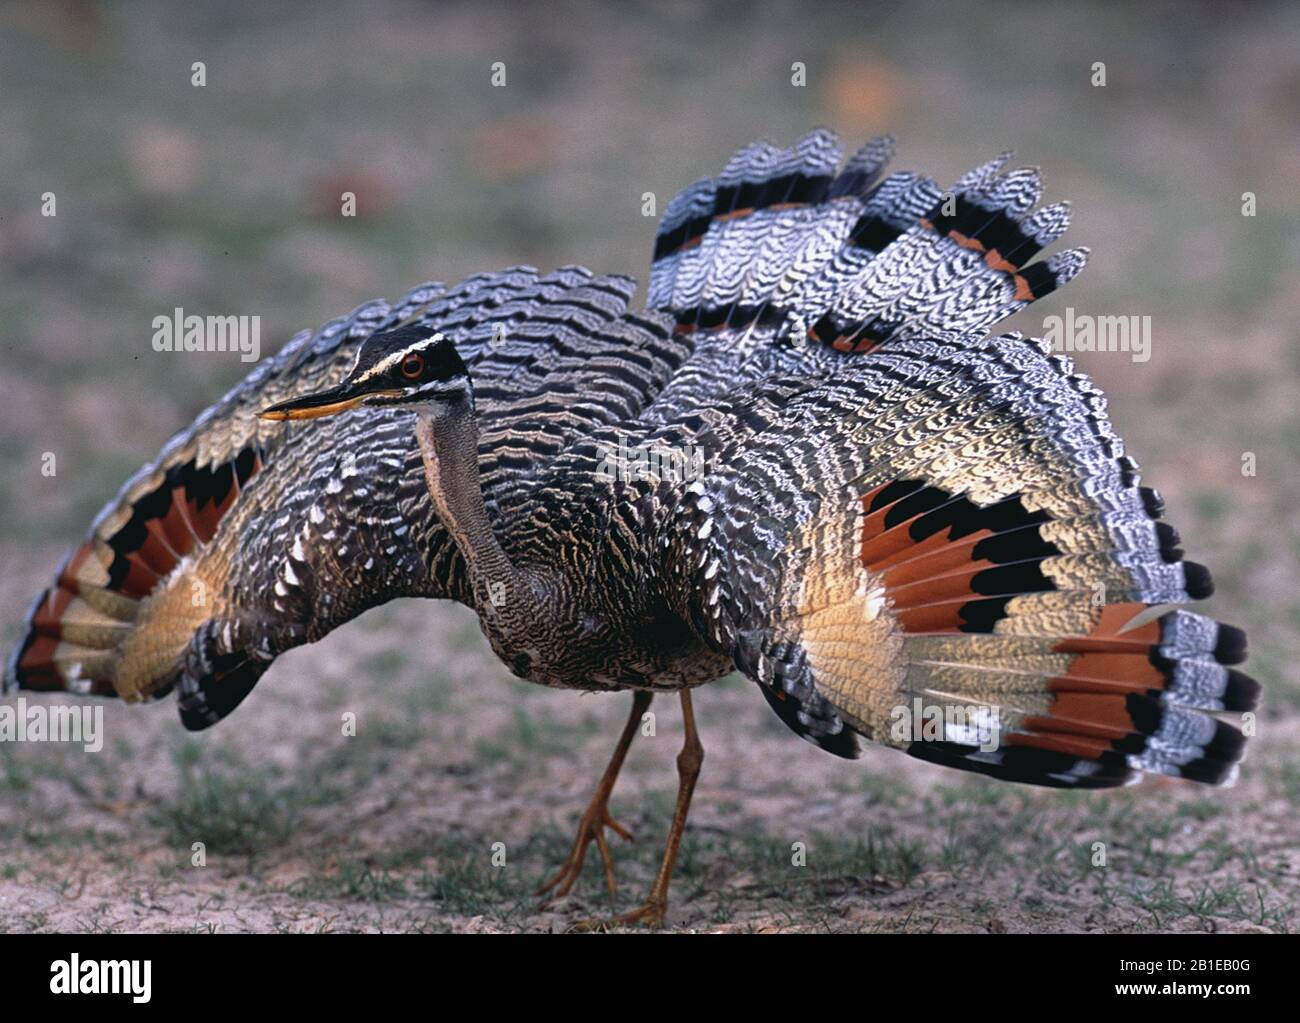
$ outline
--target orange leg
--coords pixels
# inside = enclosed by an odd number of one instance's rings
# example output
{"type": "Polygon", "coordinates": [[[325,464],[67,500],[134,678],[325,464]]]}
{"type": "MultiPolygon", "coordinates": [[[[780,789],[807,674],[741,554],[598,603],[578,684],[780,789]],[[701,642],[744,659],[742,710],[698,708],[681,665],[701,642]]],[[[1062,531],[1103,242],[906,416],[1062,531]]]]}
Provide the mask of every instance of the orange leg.
{"type": "Polygon", "coordinates": [[[636,910],[617,916],[608,921],[588,921],[579,926],[621,926],[640,924],[651,927],[663,926],[667,906],[668,891],[695,786],[702,766],[704,751],[696,727],[689,689],[684,689],[680,692],[685,732],[684,745],[677,759],[679,775],[679,789],[672,822],[660,870],[644,904],[636,910]]]}
{"type": "Polygon", "coordinates": [[[574,844],[565,862],[555,876],[538,889],[539,896],[555,888],[552,900],[566,896],[581,873],[587,848],[592,841],[596,842],[603,862],[607,885],[612,899],[616,893],[616,882],[612,858],[604,832],[604,827],[609,827],[630,842],[633,836],[609,814],[608,801],[632,741],[635,736],[643,715],[651,702],[653,693],[638,691],[634,694],[632,710],[609,763],[587,809],[580,820],[574,844]]]}

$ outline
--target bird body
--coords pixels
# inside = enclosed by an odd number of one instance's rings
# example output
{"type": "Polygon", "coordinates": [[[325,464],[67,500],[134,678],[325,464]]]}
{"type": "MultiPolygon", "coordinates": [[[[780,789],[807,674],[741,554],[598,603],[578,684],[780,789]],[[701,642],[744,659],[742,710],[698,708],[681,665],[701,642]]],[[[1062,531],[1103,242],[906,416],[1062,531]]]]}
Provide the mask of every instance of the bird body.
{"type": "MultiPolygon", "coordinates": [[[[395,305],[375,302],[290,342],[178,436],[119,492],[34,607],[7,674],[7,684],[146,700],[176,689],[185,726],[203,729],[231,713],[275,657],[398,595],[453,599],[474,608],[492,648],[517,676],[553,687],[681,692],[686,723],[678,806],[662,873],[638,920],[661,920],[675,851],[702,756],[688,690],[737,670],[751,678],[783,721],[802,738],[845,758],[871,740],[935,763],[1037,785],[1086,788],[1119,785],[1147,771],[1215,783],[1232,779],[1245,739],[1221,714],[1253,708],[1258,686],[1231,665],[1245,657],[1242,631],[1174,606],[1209,594],[1209,572],[1188,561],[1108,420],[1100,391],[1047,343],[991,328],[1076,275],[1086,252],[1072,249],[1032,262],[1069,224],[1065,204],[1042,207],[1036,170],[1001,171],[1005,157],[972,171],[946,192],[920,174],[884,174],[893,143],[874,139],[844,164],[831,134],[817,130],[786,151],[758,142],[672,200],[660,223],[645,311],[629,311],[635,282],[568,266],[545,276],[524,267],[416,289],[395,305]],[[934,711],[942,726],[922,735],[914,719],[934,711]]],[[[599,844],[611,886],[606,800],[649,695],[641,695],[555,888],[569,890],[590,840],[599,844]]]]}

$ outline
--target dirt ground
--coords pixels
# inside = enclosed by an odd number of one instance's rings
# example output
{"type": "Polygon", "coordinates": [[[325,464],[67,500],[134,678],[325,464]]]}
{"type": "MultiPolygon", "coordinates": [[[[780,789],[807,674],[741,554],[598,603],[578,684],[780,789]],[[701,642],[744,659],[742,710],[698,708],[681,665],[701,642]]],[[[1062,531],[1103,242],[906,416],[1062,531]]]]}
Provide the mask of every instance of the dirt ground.
{"type": "MultiPolygon", "coordinates": [[[[582,696],[544,690],[510,679],[486,651],[469,612],[405,601],[373,613],[359,626],[291,654],[230,724],[200,737],[182,737],[170,705],[132,711],[110,705],[104,723],[110,744],[98,755],[46,744],[8,755],[0,827],[7,840],[0,889],[0,921],[7,930],[120,931],[559,930],[612,911],[593,848],[583,880],[568,899],[539,912],[532,890],[562,860],[574,826],[631,702],[627,695],[582,696]],[[206,866],[193,866],[192,843],[205,843],[206,866]],[[342,734],[345,713],[356,714],[356,736],[342,734]]],[[[845,764],[790,736],[747,682],[734,679],[700,691],[696,702],[707,755],[677,878],[669,925],[683,930],[982,931],[1283,930],[1290,927],[1298,889],[1294,813],[1300,788],[1294,724],[1268,727],[1236,788],[1211,792],[1169,782],[1092,796],[1033,791],[951,774],[882,750],[845,764]],[[1093,867],[1095,842],[1105,843],[1107,866],[1093,867]],[[794,866],[796,843],[804,845],[806,865],[794,866]]],[[[638,738],[613,802],[615,816],[637,834],[635,844],[614,840],[622,910],[633,907],[652,880],[673,797],[680,717],[675,701],[658,698],[654,736],[638,738]]]]}
{"type": "MultiPolygon", "coordinates": [[[[29,602],[117,484],[249,367],[221,354],[174,360],[149,350],[150,318],[179,304],[204,312],[261,314],[266,349],[368,298],[515,262],[584,264],[644,276],[654,224],[639,214],[644,190],[667,196],[760,134],[785,144],[817,122],[839,129],[848,145],[883,129],[900,136],[900,163],[948,180],[1006,147],[1046,169],[1048,197],[1074,200],[1071,242],[1093,247],[1089,270],[1009,326],[1041,334],[1044,317],[1066,310],[1153,317],[1152,359],[1137,364],[1124,353],[1080,354],[1194,559],[1212,567],[1219,590],[1203,611],[1250,629],[1251,671],[1267,689],[1239,784],[1223,790],[1157,780],[1099,795],[1034,790],[948,772],[878,749],[845,763],[793,738],[749,683],[733,678],[698,691],[695,704],[707,753],[673,890],[668,926],[675,931],[1294,931],[1300,890],[1300,602],[1294,584],[1300,564],[1300,321],[1297,12],[1280,4],[1226,21],[1208,4],[1146,9],[1071,5],[1023,19],[996,2],[926,11],[769,5],[701,20],[677,5],[611,20],[585,7],[564,18],[391,2],[353,13],[72,4],[0,12],[0,479],[0,641],[12,641],[29,602]],[[343,226],[328,209],[342,182],[362,181],[365,216],[343,226]],[[510,67],[507,89],[484,84],[495,59],[510,67]],[[36,196],[57,193],[59,216],[41,219],[36,196]],[[191,61],[207,61],[209,86],[189,86],[191,61]],[[792,61],[808,63],[809,87],[790,87],[792,61]],[[1107,86],[1088,84],[1094,60],[1107,63],[1107,86]],[[58,476],[40,475],[43,453],[57,453],[58,476]],[[1240,215],[1246,191],[1257,194],[1259,216],[1240,215]]],[[[571,897],[540,911],[533,890],[561,862],[632,699],[547,691],[509,678],[464,608],[403,600],[279,661],[237,713],[207,734],[185,734],[172,706],[104,706],[105,749],[0,742],[0,931],[555,931],[635,905],[651,884],[672,808],[681,725],[675,698],[655,699],[655,735],[637,739],[611,805],[637,841],[612,840],[621,887],[611,906],[594,849],[571,897]]]]}

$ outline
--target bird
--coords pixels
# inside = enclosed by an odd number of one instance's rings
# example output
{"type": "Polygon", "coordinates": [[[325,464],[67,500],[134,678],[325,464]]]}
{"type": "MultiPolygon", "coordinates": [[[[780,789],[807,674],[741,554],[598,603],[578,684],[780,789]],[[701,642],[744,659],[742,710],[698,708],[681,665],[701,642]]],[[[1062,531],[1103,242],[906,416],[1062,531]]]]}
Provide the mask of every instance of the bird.
{"type": "Polygon", "coordinates": [[[397,303],[370,302],[316,330],[300,332],[174,438],[111,499],[33,605],[5,673],[5,688],[155,701],[173,692],[184,727],[203,730],[231,714],[280,653],[319,639],[369,608],[400,596],[451,600],[474,609],[489,646],[516,677],[555,688],[632,692],[631,711],[562,866],[539,890],[552,900],[570,893],[595,843],[612,898],[617,882],[607,832],[630,837],[608,808],[623,763],[655,695],[676,695],[684,718],[677,797],[659,872],[642,904],[604,923],[664,926],[672,873],[705,754],[692,703],[695,689],[739,671],[795,735],[846,760],[872,742],[932,763],[1018,783],[1084,791],[1132,783],[1147,773],[1223,785],[1235,779],[1246,741],[1238,717],[1256,707],[1260,686],[1241,671],[1246,633],[1184,607],[1212,593],[1209,570],[1184,558],[1178,535],[1109,422],[1102,392],[1048,341],[995,329],[1002,320],[1066,284],[1085,266],[1086,248],[1036,258],[1068,228],[1068,203],[1044,204],[1037,168],[1006,169],[1006,153],[943,188],[923,173],[890,170],[894,139],[876,137],[845,159],[834,133],[819,127],[785,149],[760,140],[675,196],[659,217],[644,307],[634,308],[636,280],[569,265],[545,274],[526,266],[416,287],[397,303]]]}

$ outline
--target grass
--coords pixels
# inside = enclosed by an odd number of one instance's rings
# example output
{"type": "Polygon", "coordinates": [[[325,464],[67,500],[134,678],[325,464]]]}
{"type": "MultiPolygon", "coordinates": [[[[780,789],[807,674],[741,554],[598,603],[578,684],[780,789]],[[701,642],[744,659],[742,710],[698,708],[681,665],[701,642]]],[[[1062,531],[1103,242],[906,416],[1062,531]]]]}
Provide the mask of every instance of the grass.
{"type": "Polygon", "coordinates": [[[508,766],[518,766],[547,757],[561,756],[583,741],[595,735],[599,727],[598,719],[588,716],[575,723],[564,723],[546,720],[545,714],[533,712],[516,705],[511,711],[511,725],[507,730],[492,737],[480,740],[476,748],[477,757],[482,762],[508,766]]]}
{"type": "Polygon", "coordinates": [[[180,788],[172,798],[163,801],[149,814],[148,822],[162,831],[166,843],[179,850],[187,850],[195,843],[202,843],[210,853],[252,855],[285,842],[294,831],[300,806],[320,794],[309,795],[291,783],[286,784],[273,770],[251,767],[233,758],[216,763],[202,761],[195,743],[181,745],[175,762],[180,778],[180,788]]]}
{"type": "MultiPolygon", "coordinates": [[[[1294,907],[1271,888],[1278,853],[1213,822],[1222,812],[1199,798],[1140,808],[1138,800],[1089,798],[1062,803],[1035,798],[1006,800],[996,811],[938,792],[927,796],[898,822],[869,827],[863,832],[813,829],[801,834],[776,832],[769,821],[745,816],[724,826],[692,825],[682,845],[674,887],[674,902],[720,926],[793,926],[815,930],[840,930],[863,905],[882,904],[882,915],[871,924],[886,929],[924,928],[940,906],[943,916],[996,921],[1013,904],[1020,920],[1050,921],[1059,903],[1087,903],[1093,927],[1105,930],[1215,929],[1240,923],[1283,933],[1294,927],[1294,907]],[[1093,841],[1106,844],[1106,866],[1093,865],[1093,841]],[[918,830],[913,821],[943,820],[943,827],[918,830]]],[[[304,907],[332,904],[345,919],[364,911],[398,912],[411,928],[445,929],[456,919],[482,918],[506,929],[538,926],[533,891],[566,855],[572,836],[565,826],[535,830],[520,845],[507,841],[503,866],[491,859],[500,832],[469,827],[445,832],[413,830],[376,853],[357,854],[318,843],[319,815],[337,812],[338,801],[302,792],[293,780],[226,760],[208,764],[184,752],[177,765],[183,780],[181,792],[145,818],[171,848],[184,852],[191,841],[204,841],[217,864],[248,857],[244,885],[264,897],[279,895],[304,907]],[[287,885],[270,878],[287,855],[297,864],[287,885]]],[[[640,836],[633,845],[612,838],[625,909],[655,874],[672,801],[670,789],[644,793],[637,814],[621,816],[640,836]]],[[[573,912],[599,915],[611,911],[594,847],[574,895],[573,912]]],[[[159,877],[191,878],[185,863],[159,869],[159,877]]],[[[15,863],[4,876],[20,876],[27,871],[15,863]]]]}

